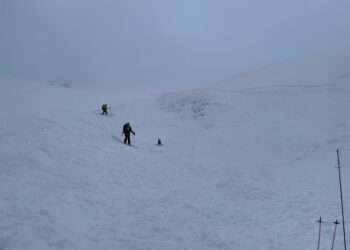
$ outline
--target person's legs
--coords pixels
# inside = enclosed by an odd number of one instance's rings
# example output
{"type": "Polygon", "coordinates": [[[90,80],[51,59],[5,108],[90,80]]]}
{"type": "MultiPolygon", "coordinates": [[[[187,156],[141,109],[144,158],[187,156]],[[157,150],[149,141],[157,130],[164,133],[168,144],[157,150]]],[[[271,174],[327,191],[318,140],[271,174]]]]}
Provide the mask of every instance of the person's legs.
{"type": "Polygon", "coordinates": [[[131,144],[130,135],[130,133],[127,137],[128,144],[130,145],[131,144]]]}

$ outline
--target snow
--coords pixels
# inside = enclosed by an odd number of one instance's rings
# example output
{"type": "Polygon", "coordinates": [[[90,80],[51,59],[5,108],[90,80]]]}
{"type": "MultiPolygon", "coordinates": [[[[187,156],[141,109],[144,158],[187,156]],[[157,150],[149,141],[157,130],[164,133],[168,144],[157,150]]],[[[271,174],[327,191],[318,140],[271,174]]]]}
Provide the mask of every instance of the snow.
{"type": "MultiPolygon", "coordinates": [[[[293,62],[273,66],[250,73],[241,79],[236,78],[209,88],[182,91],[127,99],[123,94],[88,91],[26,82],[4,77],[0,78],[0,188],[0,250],[27,249],[118,249],[135,250],[196,249],[200,250],[259,249],[311,249],[317,247],[318,225],[316,221],[321,215],[324,221],[322,233],[321,249],[330,249],[333,230],[332,220],[341,219],[336,160],[336,149],[340,147],[346,217],[350,212],[350,182],[350,155],[350,60],[342,56],[311,59],[300,64],[293,62]],[[122,144],[121,128],[129,120],[136,134],[132,139],[134,148],[122,144]],[[112,108],[110,116],[100,116],[100,106],[107,102],[112,108]],[[156,146],[158,137],[163,141],[163,146],[156,146]],[[292,80],[288,77],[297,73],[299,75],[292,80]]],[[[336,249],[340,249],[342,242],[341,227],[339,227],[335,244],[336,249]]]]}
{"type": "Polygon", "coordinates": [[[348,48],[343,50],[315,55],[303,58],[298,58],[290,59],[276,63],[272,63],[251,72],[245,72],[235,75],[220,82],[220,86],[224,88],[235,89],[260,87],[281,86],[289,86],[293,87],[297,85],[308,86],[332,84],[341,75],[349,71],[350,52],[350,48],[348,48]]]}

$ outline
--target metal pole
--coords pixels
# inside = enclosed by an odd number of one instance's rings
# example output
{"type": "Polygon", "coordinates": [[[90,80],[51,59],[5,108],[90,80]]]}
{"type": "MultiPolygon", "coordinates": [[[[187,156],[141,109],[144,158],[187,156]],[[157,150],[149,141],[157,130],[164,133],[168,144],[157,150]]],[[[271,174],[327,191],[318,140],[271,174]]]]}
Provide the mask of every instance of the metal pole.
{"type": "Polygon", "coordinates": [[[319,232],[318,241],[318,245],[317,250],[319,250],[320,246],[321,232],[321,224],[324,222],[321,220],[321,216],[317,222],[319,223],[319,232]]]}
{"type": "Polygon", "coordinates": [[[343,201],[342,188],[341,177],[341,173],[340,168],[341,168],[340,164],[339,153],[339,149],[337,149],[337,159],[338,167],[337,165],[339,176],[340,193],[341,198],[341,202],[342,216],[343,231],[344,243],[345,250],[347,249],[346,246],[346,241],[345,224],[344,214],[343,201]]]}
{"type": "Polygon", "coordinates": [[[331,250],[333,250],[334,246],[335,239],[337,226],[339,224],[341,224],[336,220],[337,221],[333,222],[335,225],[333,237],[332,243],[331,250]]]}

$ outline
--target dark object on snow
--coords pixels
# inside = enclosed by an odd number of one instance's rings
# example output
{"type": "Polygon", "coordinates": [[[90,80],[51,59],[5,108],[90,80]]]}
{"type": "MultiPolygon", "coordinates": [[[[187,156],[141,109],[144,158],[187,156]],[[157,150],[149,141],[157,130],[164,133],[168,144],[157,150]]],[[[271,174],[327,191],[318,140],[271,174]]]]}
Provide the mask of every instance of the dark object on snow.
{"type": "Polygon", "coordinates": [[[123,130],[122,135],[123,133],[125,137],[124,142],[125,144],[126,142],[129,146],[131,144],[130,135],[131,132],[134,136],[135,134],[135,133],[132,129],[129,122],[127,122],[127,123],[123,125],[123,130]]]}
{"type": "Polygon", "coordinates": [[[158,138],[157,146],[158,145],[162,145],[160,138],[158,138]]]}
{"type": "Polygon", "coordinates": [[[112,108],[108,108],[107,104],[103,104],[102,107],[101,106],[103,113],[102,111],[102,115],[107,115],[108,113],[108,111],[107,110],[112,108]]]}

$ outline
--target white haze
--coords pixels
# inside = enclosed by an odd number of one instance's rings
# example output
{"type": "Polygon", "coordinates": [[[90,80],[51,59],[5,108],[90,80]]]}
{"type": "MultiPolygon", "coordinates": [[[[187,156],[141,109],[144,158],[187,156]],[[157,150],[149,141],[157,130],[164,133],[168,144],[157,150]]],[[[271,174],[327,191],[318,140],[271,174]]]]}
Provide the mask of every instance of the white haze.
{"type": "Polygon", "coordinates": [[[190,1],[150,0],[59,0],[0,0],[0,74],[36,81],[51,83],[65,83],[106,86],[121,89],[126,88],[141,89],[170,89],[188,87],[194,87],[216,81],[238,72],[249,70],[269,62],[282,60],[292,57],[301,57],[345,48],[350,45],[350,4],[348,0],[265,0],[236,0],[194,0],[190,1]]]}

